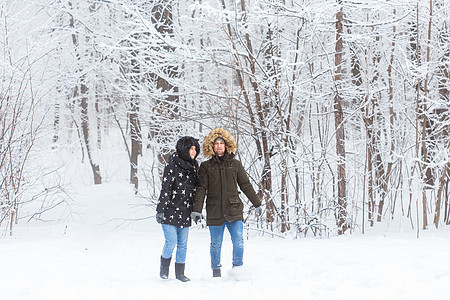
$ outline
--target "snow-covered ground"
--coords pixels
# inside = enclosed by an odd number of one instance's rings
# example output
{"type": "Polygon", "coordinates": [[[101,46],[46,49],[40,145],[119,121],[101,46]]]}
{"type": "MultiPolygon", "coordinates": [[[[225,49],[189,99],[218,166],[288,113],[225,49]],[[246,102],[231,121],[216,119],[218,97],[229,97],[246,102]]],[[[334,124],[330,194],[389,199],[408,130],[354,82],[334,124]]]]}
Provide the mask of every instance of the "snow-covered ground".
{"type": "Polygon", "coordinates": [[[191,282],[183,283],[175,279],[173,263],[170,272],[170,280],[159,279],[159,259],[163,243],[162,230],[153,218],[132,222],[126,220],[155,215],[151,209],[136,205],[142,200],[134,196],[128,184],[105,183],[101,185],[78,187],[73,207],[76,212],[71,220],[45,223],[27,223],[23,221],[14,227],[14,236],[0,239],[0,256],[2,275],[0,282],[0,299],[27,299],[38,300],[65,299],[96,300],[109,299],[360,299],[448,299],[450,294],[450,232],[449,228],[423,230],[418,240],[415,231],[400,232],[380,230],[373,230],[365,235],[357,234],[326,239],[310,238],[297,239],[262,236],[250,232],[245,242],[244,267],[237,270],[231,269],[231,245],[228,232],[225,236],[222,254],[223,278],[212,278],[209,262],[209,234],[207,229],[195,225],[190,231],[186,269],[186,275],[191,278],[191,282]]]}

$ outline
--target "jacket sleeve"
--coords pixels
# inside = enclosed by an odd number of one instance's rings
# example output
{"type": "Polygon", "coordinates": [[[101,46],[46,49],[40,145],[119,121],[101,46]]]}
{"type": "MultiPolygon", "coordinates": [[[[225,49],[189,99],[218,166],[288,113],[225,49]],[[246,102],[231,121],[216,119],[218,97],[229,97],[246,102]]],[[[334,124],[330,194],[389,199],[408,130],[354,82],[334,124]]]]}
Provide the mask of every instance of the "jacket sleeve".
{"type": "Polygon", "coordinates": [[[237,169],[237,182],[241,190],[247,197],[253,205],[254,207],[258,207],[261,206],[261,202],[254,189],[250,182],[247,174],[241,162],[237,161],[238,162],[237,169]]]}
{"type": "Polygon", "coordinates": [[[208,177],[206,165],[207,164],[203,163],[200,166],[198,174],[200,177],[201,175],[203,179],[203,183],[201,185],[197,186],[195,195],[194,200],[194,204],[193,211],[202,213],[204,202],[208,184],[208,177]]]}
{"type": "Polygon", "coordinates": [[[159,213],[164,212],[167,207],[168,204],[172,197],[173,188],[173,184],[175,180],[174,172],[174,168],[175,166],[173,162],[169,161],[164,170],[162,181],[162,186],[158,202],[156,211],[159,213]]]}

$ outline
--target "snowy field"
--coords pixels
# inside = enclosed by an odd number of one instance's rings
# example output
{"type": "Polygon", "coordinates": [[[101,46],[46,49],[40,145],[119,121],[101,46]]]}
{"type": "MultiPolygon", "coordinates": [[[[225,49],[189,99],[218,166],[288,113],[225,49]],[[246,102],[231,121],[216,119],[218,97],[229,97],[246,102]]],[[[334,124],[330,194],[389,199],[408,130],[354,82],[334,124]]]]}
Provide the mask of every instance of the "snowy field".
{"type": "Polygon", "coordinates": [[[14,236],[0,238],[0,258],[3,277],[0,281],[0,299],[64,300],[75,299],[85,300],[92,299],[339,299],[450,299],[450,232],[448,228],[422,231],[418,240],[415,231],[401,232],[395,228],[373,230],[365,235],[357,234],[326,239],[311,238],[285,239],[260,236],[250,232],[245,242],[244,267],[239,270],[231,270],[231,245],[228,233],[225,234],[222,254],[223,278],[212,278],[209,263],[209,234],[207,228],[196,226],[191,228],[189,239],[186,272],[191,281],[185,284],[174,278],[174,267],[172,263],[168,280],[159,279],[159,259],[163,243],[162,230],[153,218],[134,222],[123,222],[124,219],[134,219],[155,214],[150,209],[135,207],[140,198],[134,197],[129,184],[105,183],[100,185],[83,187],[76,190],[73,219],[66,221],[57,221],[45,223],[22,222],[14,228],[14,236]]]}

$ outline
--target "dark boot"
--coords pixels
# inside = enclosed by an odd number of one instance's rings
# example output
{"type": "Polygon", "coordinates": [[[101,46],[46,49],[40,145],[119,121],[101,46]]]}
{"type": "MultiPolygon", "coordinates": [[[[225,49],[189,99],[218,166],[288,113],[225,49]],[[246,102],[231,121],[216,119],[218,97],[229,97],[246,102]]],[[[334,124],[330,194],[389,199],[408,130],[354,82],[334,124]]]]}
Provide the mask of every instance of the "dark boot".
{"type": "Polygon", "coordinates": [[[183,263],[175,263],[175,267],[176,279],[181,280],[179,281],[185,282],[190,281],[190,279],[184,275],[185,268],[185,264],[183,263]]]}
{"type": "Polygon", "coordinates": [[[221,277],[221,269],[213,269],[213,277],[221,277]]]}
{"type": "Polygon", "coordinates": [[[171,257],[167,259],[161,256],[160,276],[163,279],[168,279],[169,272],[169,268],[171,260],[171,257]]]}

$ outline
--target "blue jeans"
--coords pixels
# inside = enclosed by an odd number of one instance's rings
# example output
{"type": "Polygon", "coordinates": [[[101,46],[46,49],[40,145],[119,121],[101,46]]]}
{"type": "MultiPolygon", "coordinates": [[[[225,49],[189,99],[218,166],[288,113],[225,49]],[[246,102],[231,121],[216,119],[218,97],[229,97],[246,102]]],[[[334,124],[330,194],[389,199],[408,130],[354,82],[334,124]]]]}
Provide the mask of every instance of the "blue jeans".
{"type": "Polygon", "coordinates": [[[244,249],[243,230],[243,220],[237,220],[239,221],[229,222],[225,221],[224,225],[220,226],[209,226],[211,242],[210,246],[211,266],[212,269],[217,269],[221,268],[221,250],[223,238],[224,230],[226,226],[230,234],[233,246],[233,257],[232,262],[234,267],[243,265],[243,253],[244,249]]]}
{"type": "Polygon", "coordinates": [[[162,224],[161,223],[165,238],[165,242],[162,253],[162,257],[167,259],[172,257],[173,250],[177,245],[176,258],[176,263],[185,263],[187,248],[188,235],[189,231],[189,227],[182,228],[172,225],[166,224],[162,224]]]}

